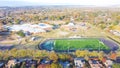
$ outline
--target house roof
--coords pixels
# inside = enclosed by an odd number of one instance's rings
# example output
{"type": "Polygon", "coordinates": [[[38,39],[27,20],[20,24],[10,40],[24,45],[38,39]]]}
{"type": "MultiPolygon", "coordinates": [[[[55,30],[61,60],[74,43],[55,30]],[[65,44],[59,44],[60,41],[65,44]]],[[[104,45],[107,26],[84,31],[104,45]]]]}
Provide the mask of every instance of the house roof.
{"type": "Polygon", "coordinates": [[[43,23],[39,23],[39,27],[42,28],[49,28],[53,26],[43,23]]]}
{"type": "Polygon", "coordinates": [[[110,60],[106,60],[106,64],[107,63],[111,65],[114,63],[110,60]]]}
{"type": "Polygon", "coordinates": [[[97,57],[91,57],[88,59],[93,60],[99,60],[99,58],[97,57]]]}
{"type": "Polygon", "coordinates": [[[47,68],[45,67],[50,66],[50,64],[40,64],[40,66],[39,64],[37,68],[47,68]]]}
{"type": "Polygon", "coordinates": [[[67,25],[70,26],[75,26],[73,22],[72,24],[71,22],[67,25]]]}
{"type": "Polygon", "coordinates": [[[116,63],[120,63],[120,57],[117,57],[116,59],[116,63]]]}
{"type": "Polygon", "coordinates": [[[86,60],[83,58],[74,58],[74,60],[86,60]]]}
{"type": "Polygon", "coordinates": [[[99,63],[95,60],[91,60],[92,64],[97,64],[99,63]]]}
{"type": "Polygon", "coordinates": [[[42,59],[41,62],[41,64],[51,64],[51,61],[46,59],[42,59]]]}
{"type": "Polygon", "coordinates": [[[9,28],[11,32],[12,31],[18,31],[23,30],[24,32],[28,31],[32,33],[47,32],[38,25],[36,24],[23,24],[21,25],[14,25],[9,28]]]}
{"type": "Polygon", "coordinates": [[[106,57],[102,58],[102,62],[106,62],[106,58],[104,58],[106,57]]]}

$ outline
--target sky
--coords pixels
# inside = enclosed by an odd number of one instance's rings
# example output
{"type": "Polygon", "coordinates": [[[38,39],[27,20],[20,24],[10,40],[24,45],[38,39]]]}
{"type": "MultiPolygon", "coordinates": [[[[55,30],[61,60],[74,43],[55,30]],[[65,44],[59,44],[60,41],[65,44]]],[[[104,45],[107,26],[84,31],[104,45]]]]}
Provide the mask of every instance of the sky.
{"type": "Polygon", "coordinates": [[[116,5],[120,5],[120,0],[0,0],[0,6],[24,6],[27,5],[25,6],[29,5],[27,6],[37,5],[35,6],[42,5],[89,5],[102,6],[109,6],[116,5]]]}

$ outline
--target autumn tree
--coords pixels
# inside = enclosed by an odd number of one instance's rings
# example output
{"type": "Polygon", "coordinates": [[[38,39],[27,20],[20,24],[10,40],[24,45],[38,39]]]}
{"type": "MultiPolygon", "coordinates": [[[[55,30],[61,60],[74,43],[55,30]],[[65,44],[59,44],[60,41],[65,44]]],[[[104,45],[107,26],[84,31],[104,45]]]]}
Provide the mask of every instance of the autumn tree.
{"type": "Polygon", "coordinates": [[[115,63],[115,64],[112,65],[112,68],[120,68],[120,64],[115,63]]]}
{"type": "Polygon", "coordinates": [[[93,57],[91,56],[95,57],[98,57],[98,52],[96,51],[92,51],[94,52],[89,52],[89,56],[93,57]]]}
{"type": "Polygon", "coordinates": [[[36,68],[34,64],[32,64],[31,68],[36,68]]]}
{"type": "Polygon", "coordinates": [[[110,54],[110,58],[113,60],[116,60],[117,54],[115,52],[111,52],[110,54]]]}
{"type": "Polygon", "coordinates": [[[2,60],[3,54],[1,50],[0,53],[0,60],[2,60]]]}
{"type": "Polygon", "coordinates": [[[25,35],[23,31],[21,30],[16,33],[21,37],[25,37],[25,35]]]}
{"type": "Polygon", "coordinates": [[[62,66],[60,64],[56,63],[52,63],[51,66],[51,68],[62,68],[62,66]]]}
{"type": "Polygon", "coordinates": [[[86,55],[84,58],[86,58],[84,59],[88,61],[89,60],[89,56],[86,55]]]}
{"type": "Polygon", "coordinates": [[[49,54],[49,59],[54,61],[55,63],[58,59],[58,58],[57,54],[53,51],[52,50],[49,54]]]}
{"type": "Polygon", "coordinates": [[[0,21],[0,30],[2,30],[2,27],[3,25],[0,21]]]}
{"type": "Polygon", "coordinates": [[[76,50],[75,55],[78,57],[86,57],[84,56],[88,55],[88,51],[86,50],[82,51],[78,50],[76,50]]]}
{"type": "Polygon", "coordinates": [[[58,54],[59,59],[64,60],[62,61],[66,60],[66,58],[65,54],[58,54]]]}
{"type": "Polygon", "coordinates": [[[99,59],[102,60],[104,56],[104,52],[102,51],[101,50],[98,54],[99,59]]]}
{"type": "Polygon", "coordinates": [[[26,62],[23,62],[20,68],[26,68],[25,63],[26,62]]]}
{"type": "Polygon", "coordinates": [[[17,64],[12,67],[13,68],[19,68],[19,65],[17,64]]]}

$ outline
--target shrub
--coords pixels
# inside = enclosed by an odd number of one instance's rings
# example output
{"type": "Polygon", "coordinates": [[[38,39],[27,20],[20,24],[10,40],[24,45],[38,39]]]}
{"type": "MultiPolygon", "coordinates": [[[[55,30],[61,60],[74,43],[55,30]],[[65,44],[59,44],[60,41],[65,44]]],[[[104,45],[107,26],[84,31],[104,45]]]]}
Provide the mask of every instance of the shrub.
{"type": "Polygon", "coordinates": [[[18,35],[22,37],[25,37],[25,35],[23,31],[21,30],[17,32],[18,35]]]}

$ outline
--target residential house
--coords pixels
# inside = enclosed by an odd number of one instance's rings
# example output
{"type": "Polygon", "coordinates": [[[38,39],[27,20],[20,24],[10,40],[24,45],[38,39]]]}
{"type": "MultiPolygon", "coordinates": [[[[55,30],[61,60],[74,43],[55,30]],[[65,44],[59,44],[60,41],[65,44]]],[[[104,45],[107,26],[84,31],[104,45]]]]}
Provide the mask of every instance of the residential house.
{"type": "Polygon", "coordinates": [[[117,57],[115,61],[115,62],[120,64],[120,57],[117,57]]]}
{"type": "Polygon", "coordinates": [[[64,28],[66,30],[76,31],[77,29],[77,25],[73,24],[75,23],[70,22],[70,23],[66,25],[63,25],[59,28],[64,28]]]}
{"type": "Polygon", "coordinates": [[[0,62],[0,68],[3,68],[4,64],[5,63],[0,62]]]}
{"type": "Polygon", "coordinates": [[[6,62],[7,61],[1,60],[0,61],[0,68],[3,68],[5,66],[6,62]]]}
{"type": "Polygon", "coordinates": [[[45,58],[41,60],[40,64],[51,64],[53,62],[47,58],[45,58]]]}
{"type": "Polygon", "coordinates": [[[102,68],[104,66],[99,62],[98,58],[90,58],[88,62],[89,63],[91,68],[102,68]]]}
{"type": "Polygon", "coordinates": [[[59,62],[62,66],[62,68],[70,68],[70,62],[68,61],[59,61],[59,62]]]}
{"type": "Polygon", "coordinates": [[[8,68],[10,68],[17,64],[17,60],[15,59],[11,59],[13,60],[9,60],[5,67],[8,68]]]}
{"type": "Polygon", "coordinates": [[[53,26],[43,23],[39,23],[39,27],[44,30],[47,31],[51,31],[53,28],[53,26]]]}
{"type": "Polygon", "coordinates": [[[74,58],[74,63],[76,68],[83,68],[85,64],[85,59],[83,58],[74,58]]]}
{"type": "Polygon", "coordinates": [[[38,66],[36,67],[39,68],[46,68],[51,66],[49,65],[53,62],[47,58],[43,58],[40,62],[38,66]]]}
{"type": "Polygon", "coordinates": [[[104,62],[104,63],[106,67],[107,68],[112,68],[113,62],[112,60],[108,59],[104,62]]]}
{"type": "Polygon", "coordinates": [[[31,67],[33,64],[35,68],[37,65],[37,61],[35,60],[26,60],[25,64],[26,62],[25,66],[28,68],[32,68],[31,67]]]}
{"type": "Polygon", "coordinates": [[[5,35],[9,35],[11,33],[8,31],[0,31],[0,35],[3,35],[1,36],[5,35]]]}

